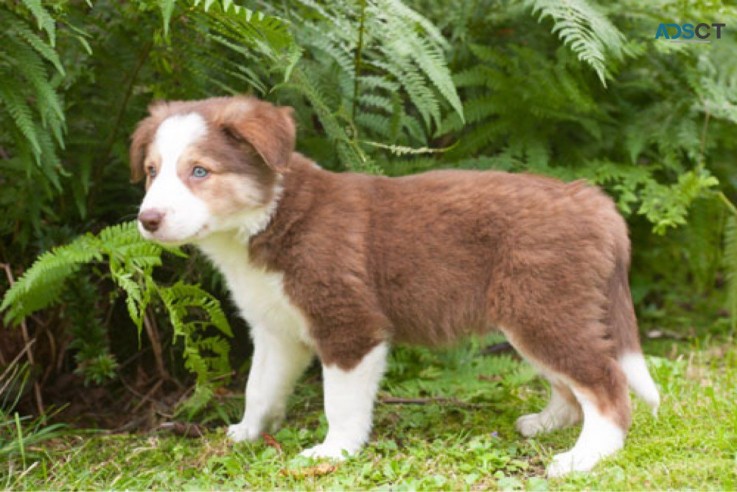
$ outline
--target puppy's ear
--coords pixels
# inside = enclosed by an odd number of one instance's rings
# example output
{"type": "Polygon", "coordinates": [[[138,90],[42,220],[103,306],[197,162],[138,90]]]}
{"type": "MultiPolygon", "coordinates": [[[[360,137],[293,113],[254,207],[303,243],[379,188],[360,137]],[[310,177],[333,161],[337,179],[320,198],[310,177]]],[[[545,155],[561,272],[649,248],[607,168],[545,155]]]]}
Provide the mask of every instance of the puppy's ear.
{"type": "Polygon", "coordinates": [[[131,137],[131,143],[129,151],[129,157],[131,173],[131,182],[135,183],[141,180],[145,177],[144,163],[149,145],[152,143],[157,127],[163,119],[170,106],[177,103],[155,102],[148,106],[149,116],[139,122],[134,132],[131,137]]]}
{"type": "Polygon", "coordinates": [[[139,122],[131,138],[131,143],[129,151],[129,156],[131,175],[131,182],[135,183],[141,181],[145,175],[144,168],[144,161],[147,149],[152,140],[155,127],[155,123],[151,116],[139,122]]]}
{"type": "Polygon", "coordinates": [[[263,160],[266,165],[276,172],[284,171],[294,150],[296,130],[291,107],[278,107],[266,102],[251,98],[239,98],[232,100],[225,108],[218,121],[222,130],[229,138],[249,144],[263,160]]]}

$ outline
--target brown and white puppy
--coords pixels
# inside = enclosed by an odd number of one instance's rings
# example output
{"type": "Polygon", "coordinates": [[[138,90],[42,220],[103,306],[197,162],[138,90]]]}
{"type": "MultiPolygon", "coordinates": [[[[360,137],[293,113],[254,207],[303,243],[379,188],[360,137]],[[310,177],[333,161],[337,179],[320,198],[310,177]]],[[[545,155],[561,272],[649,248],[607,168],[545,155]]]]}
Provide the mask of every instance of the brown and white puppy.
{"type": "Polygon", "coordinates": [[[242,421],[227,430],[233,440],[254,440],[283,420],[286,400],[303,370],[316,355],[323,367],[325,410],[330,429],[324,442],[303,452],[307,456],[341,458],[344,451],[355,454],[369,438],[374,400],[391,344],[447,344],[466,334],[502,330],[514,347],[550,381],[553,390],[549,405],[539,413],[520,417],[516,427],[526,437],[584,421],[581,436],[570,451],[557,455],[547,469],[550,476],[591,469],[599,460],[621,448],[631,419],[628,385],[654,409],[660,398],[643,360],[628,282],[629,243],[626,225],[609,197],[582,182],[566,183],[544,177],[496,172],[439,171],[399,178],[328,172],[294,151],[295,127],[289,108],[280,108],[252,98],[238,97],[154,104],[134,133],[130,152],[133,179],[146,178],[147,192],[138,217],[142,236],[161,243],[193,243],[223,272],[235,301],[252,330],[255,352],[246,389],[246,410],[242,421]]]}

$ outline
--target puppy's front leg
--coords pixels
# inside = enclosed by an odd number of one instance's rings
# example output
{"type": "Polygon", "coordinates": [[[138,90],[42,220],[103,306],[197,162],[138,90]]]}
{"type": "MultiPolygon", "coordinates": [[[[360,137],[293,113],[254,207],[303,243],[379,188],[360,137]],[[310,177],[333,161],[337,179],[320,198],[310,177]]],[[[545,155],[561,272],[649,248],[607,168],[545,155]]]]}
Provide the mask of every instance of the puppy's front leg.
{"type": "Polygon", "coordinates": [[[387,343],[381,343],[366,354],[358,365],[348,371],[335,366],[323,365],[324,399],[325,411],[328,423],[328,432],[324,443],[305,450],[301,454],[305,456],[317,458],[323,457],[343,460],[343,451],[350,455],[358,452],[368,439],[371,430],[373,406],[379,384],[385,370],[388,347],[387,343]]]}
{"type": "Polygon", "coordinates": [[[227,434],[233,441],[256,440],[264,430],[272,432],[281,424],[286,410],[286,402],[294,387],[296,381],[308,366],[313,357],[313,351],[295,337],[290,337],[277,330],[271,331],[265,328],[253,328],[252,334],[254,345],[254,354],[245,392],[246,399],[244,417],[240,423],[229,426],[227,434]]]}

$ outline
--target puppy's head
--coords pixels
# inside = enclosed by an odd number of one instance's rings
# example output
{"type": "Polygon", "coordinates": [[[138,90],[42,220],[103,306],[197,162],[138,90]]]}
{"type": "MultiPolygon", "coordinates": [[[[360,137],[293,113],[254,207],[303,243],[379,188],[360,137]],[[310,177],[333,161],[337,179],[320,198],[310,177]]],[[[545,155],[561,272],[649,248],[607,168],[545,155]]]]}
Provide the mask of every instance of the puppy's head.
{"type": "Polygon", "coordinates": [[[131,177],[134,182],[145,178],[147,191],[138,216],[139,229],[145,238],[163,243],[181,244],[198,241],[215,232],[239,228],[251,218],[263,213],[274,199],[280,173],[284,172],[294,149],[295,129],[290,108],[278,107],[253,98],[235,97],[209,99],[200,101],[156,103],[149,108],[150,116],[140,122],[132,137],[130,152],[131,177]]]}

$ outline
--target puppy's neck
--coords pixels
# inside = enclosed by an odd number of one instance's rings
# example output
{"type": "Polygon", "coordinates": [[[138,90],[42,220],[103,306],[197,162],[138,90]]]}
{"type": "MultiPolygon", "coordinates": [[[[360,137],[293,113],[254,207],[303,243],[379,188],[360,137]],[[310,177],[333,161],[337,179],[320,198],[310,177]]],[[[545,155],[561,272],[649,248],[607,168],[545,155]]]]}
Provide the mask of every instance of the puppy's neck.
{"type": "Polygon", "coordinates": [[[227,219],[222,229],[214,232],[198,240],[194,244],[214,261],[220,264],[225,251],[236,253],[243,260],[243,254],[248,255],[248,246],[251,238],[266,230],[272,222],[277,210],[283,191],[282,183],[276,183],[268,203],[261,207],[243,212],[227,219]]]}

